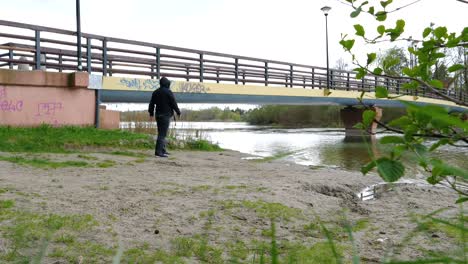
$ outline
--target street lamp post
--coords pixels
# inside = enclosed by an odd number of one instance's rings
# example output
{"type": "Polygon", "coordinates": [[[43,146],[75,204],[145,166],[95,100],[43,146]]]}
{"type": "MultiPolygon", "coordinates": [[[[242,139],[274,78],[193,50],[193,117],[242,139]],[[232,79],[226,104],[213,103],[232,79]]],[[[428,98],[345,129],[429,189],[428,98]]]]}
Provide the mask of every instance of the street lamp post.
{"type": "Polygon", "coordinates": [[[327,89],[331,88],[330,87],[330,78],[329,63],[329,59],[328,42],[328,22],[327,20],[329,11],[331,10],[331,7],[327,6],[325,6],[321,8],[321,11],[323,11],[325,16],[326,24],[326,49],[327,67],[327,89]]]}
{"type": "Polygon", "coordinates": [[[81,54],[82,56],[81,45],[81,40],[82,36],[81,29],[80,7],[80,0],[76,0],[76,12],[77,32],[77,65],[78,71],[82,71],[82,61],[81,54]]]}

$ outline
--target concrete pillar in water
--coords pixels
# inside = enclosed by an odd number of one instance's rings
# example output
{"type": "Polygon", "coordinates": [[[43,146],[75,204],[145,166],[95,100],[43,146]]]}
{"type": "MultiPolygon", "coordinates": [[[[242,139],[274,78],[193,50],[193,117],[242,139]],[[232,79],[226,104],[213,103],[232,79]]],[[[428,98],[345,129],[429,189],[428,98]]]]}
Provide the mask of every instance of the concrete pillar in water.
{"type": "MultiPolygon", "coordinates": [[[[345,133],[347,138],[352,137],[359,137],[363,135],[361,130],[353,127],[358,123],[362,121],[362,115],[365,109],[357,108],[349,106],[340,111],[341,118],[345,126],[345,133]]],[[[378,107],[370,107],[376,113],[375,120],[380,120],[382,116],[382,109],[378,107]]],[[[373,122],[368,132],[372,135],[376,133],[378,124],[375,122],[373,122]]]]}

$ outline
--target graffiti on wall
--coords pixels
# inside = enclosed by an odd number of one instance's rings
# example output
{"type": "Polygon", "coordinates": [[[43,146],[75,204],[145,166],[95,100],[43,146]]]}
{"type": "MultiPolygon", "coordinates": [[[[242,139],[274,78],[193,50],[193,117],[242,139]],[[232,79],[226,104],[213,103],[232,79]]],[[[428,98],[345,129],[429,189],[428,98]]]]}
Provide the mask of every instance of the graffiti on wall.
{"type": "Polygon", "coordinates": [[[7,98],[7,93],[6,88],[0,88],[0,111],[5,112],[21,112],[23,109],[24,104],[23,100],[12,100],[7,98]]]}
{"type": "Polygon", "coordinates": [[[205,84],[201,83],[180,82],[177,82],[175,86],[174,84],[175,87],[173,87],[174,92],[185,93],[207,93],[210,91],[209,87],[205,86],[205,84]]]}
{"type": "Polygon", "coordinates": [[[61,111],[63,108],[63,106],[61,102],[47,102],[45,103],[38,103],[37,107],[37,111],[36,116],[55,116],[56,112],[61,111]]]}
{"type": "Polygon", "coordinates": [[[159,88],[159,80],[149,79],[142,80],[144,79],[130,78],[121,78],[120,80],[120,84],[123,85],[131,90],[154,90],[159,88]]]}

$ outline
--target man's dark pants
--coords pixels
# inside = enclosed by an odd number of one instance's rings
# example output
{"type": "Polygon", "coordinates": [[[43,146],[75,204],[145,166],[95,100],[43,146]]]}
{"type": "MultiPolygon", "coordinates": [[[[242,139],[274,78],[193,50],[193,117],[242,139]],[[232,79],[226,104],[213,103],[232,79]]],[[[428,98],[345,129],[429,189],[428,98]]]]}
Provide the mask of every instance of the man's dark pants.
{"type": "Polygon", "coordinates": [[[160,115],[156,117],[158,133],[155,151],[155,155],[162,155],[167,152],[166,151],[166,139],[165,139],[167,135],[170,123],[171,116],[169,115],[160,115]]]}

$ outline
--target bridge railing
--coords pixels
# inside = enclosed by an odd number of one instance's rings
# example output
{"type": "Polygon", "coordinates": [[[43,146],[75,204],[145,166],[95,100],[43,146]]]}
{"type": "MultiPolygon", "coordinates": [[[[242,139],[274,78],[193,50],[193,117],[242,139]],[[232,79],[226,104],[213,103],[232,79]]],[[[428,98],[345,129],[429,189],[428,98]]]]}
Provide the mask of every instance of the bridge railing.
{"type": "MultiPolygon", "coordinates": [[[[290,87],[312,89],[321,89],[326,88],[350,91],[374,91],[376,86],[385,86],[391,93],[440,98],[423,87],[416,90],[403,89],[404,80],[385,78],[372,75],[368,75],[362,79],[356,79],[356,72],[331,69],[328,73],[330,80],[327,85],[327,68],[270,60],[191,49],[83,33],[82,38],[82,50],[81,59],[83,63],[83,70],[94,73],[99,73],[105,76],[143,76],[159,79],[162,75],[176,79],[189,81],[233,83],[241,85],[252,84],[269,86],[290,87]]],[[[8,21],[0,20],[0,68],[32,67],[34,69],[46,68],[47,70],[66,71],[76,71],[78,58],[76,40],[76,32],[72,31],[8,21]]],[[[468,98],[466,93],[461,92],[451,95],[466,102],[468,98]]]]}

